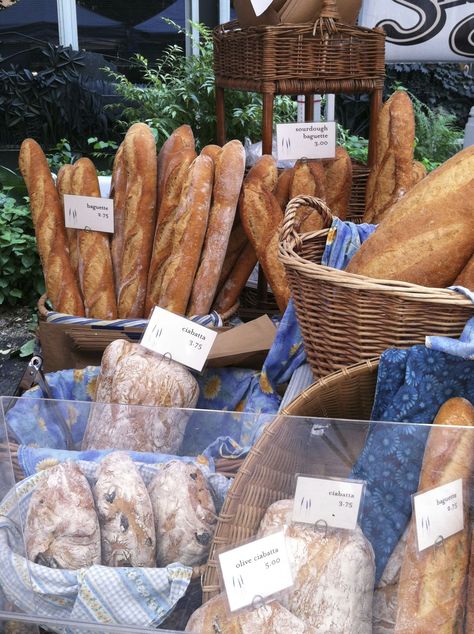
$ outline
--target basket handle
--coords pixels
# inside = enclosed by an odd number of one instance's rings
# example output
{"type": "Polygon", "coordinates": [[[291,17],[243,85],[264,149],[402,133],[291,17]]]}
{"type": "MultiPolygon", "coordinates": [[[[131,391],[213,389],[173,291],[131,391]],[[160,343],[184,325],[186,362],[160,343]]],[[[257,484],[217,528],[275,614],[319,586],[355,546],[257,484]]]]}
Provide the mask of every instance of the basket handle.
{"type": "Polygon", "coordinates": [[[318,30],[322,38],[324,32],[329,34],[333,34],[337,32],[337,27],[336,23],[340,21],[340,16],[336,1],[337,0],[323,0],[322,6],[319,18],[316,21],[313,28],[313,37],[318,30]]]}
{"type": "Polygon", "coordinates": [[[331,228],[333,217],[330,210],[322,200],[313,196],[303,195],[291,199],[286,208],[283,223],[280,232],[280,243],[286,242],[290,236],[294,239],[298,239],[298,233],[296,232],[294,227],[296,212],[300,206],[310,206],[314,211],[320,215],[323,221],[323,229],[331,228]]]}

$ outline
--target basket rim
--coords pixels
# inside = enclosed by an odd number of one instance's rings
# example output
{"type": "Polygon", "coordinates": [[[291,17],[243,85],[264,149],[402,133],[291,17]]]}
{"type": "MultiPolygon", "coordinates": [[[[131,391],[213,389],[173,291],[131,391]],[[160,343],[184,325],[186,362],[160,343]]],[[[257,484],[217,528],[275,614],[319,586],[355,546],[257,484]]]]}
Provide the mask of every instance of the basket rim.
{"type": "Polygon", "coordinates": [[[330,229],[325,229],[315,232],[300,234],[297,240],[291,237],[282,240],[280,233],[279,248],[279,259],[284,265],[310,277],[352,290],[379,292],[398,296],[408,299],[434,303],[449,304],[464,307],[470,307],[474,309],[474,304],[466,297],[455,291],[445,288],[428,287],[406,282],[395,280],[379,279],[348,272],[312,262],[302,257],[296,252],[295,247],[318,237],[328,236],[330,229]]]}
{"type": "MultiPolygon", "coordinates": [[[[247,26],[241,26],[237,19],[218,25],[213,30],[213,34],[216,36],[228,35],[234,33],[247,33],[256,35],[282,31],[299,31],[303,29],[307,30],[313,34],[314,25],[315,21],[296,23],[285,23],[273,25],[268,25],[264,24],[247,26]]],[[[339,19],[335,21],[338,32],[341,26],[343,31],[349,31],[365,35],[370,34],[380,38],[385,39],[385,34],[383,30],[378,28],[371,28],[358,25],[347,24],[339,19]]]]}

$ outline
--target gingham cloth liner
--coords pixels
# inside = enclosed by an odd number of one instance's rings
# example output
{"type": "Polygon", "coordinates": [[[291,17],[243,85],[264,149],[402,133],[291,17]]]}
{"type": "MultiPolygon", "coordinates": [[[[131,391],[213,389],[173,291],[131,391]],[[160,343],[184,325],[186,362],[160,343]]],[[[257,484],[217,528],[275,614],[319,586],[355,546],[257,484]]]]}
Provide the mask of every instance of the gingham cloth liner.
{"type": "MultiPolygon", "coordinates": [[[[24,544],[20,526],[24,525],[30,498],[37,483],[46,475],[42,471],[23,480],[12,489],[0,504],[0,585],[7,599],[25,613],[57,619],[70,619],[80,622],[118,623],[145,627],[159,625],[185,593],[190,581],[192,569],[175,562],[165,568],[113,568],[99,565],[80,570],[69,570],[53,569],[27,561],[24,555],[24,544]]],[[[160,466],[137,464],[146,485],[160,466]]],[[[94,478],[97,464],[79,460],[79,465],[89,480],[94,478]]],[[[69,633],[73,631],[69,628],[58,628],[54,631],[69,633]]],[[[204,467],[204,475],[210,475],[204,467]]]]}

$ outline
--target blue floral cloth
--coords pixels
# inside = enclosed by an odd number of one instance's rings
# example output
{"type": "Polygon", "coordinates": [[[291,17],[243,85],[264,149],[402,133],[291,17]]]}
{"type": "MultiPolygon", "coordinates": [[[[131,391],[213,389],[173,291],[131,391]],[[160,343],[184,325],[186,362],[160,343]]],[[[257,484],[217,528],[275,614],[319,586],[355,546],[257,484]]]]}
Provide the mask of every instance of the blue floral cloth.
{"type": "Polygon", "coordinates": [[[359,249],[361,245],[375,230],[377,225],[364,223],[358,225],[348,221],[341,221],[339,218],[335,217],[330,228],[322,258],[323,265],[342,270],[345,269],[351,259],[359,249]]]}
{"type": "MultiPolygon", "coordinates": [[[[411,495],[416,493],[429,428],[412,424],[394,425],[373,423],[370,428],[365,445],[352,471],[352,478],[368,481],[361,526],[373,546],[376,558],[376,576],[379,580],[389,558],[405,529],[411,516],[411,495]]],[[[474,361],[458,357],[418,345],[406,350],[388,349],[381,356],[375,397],[371,419],[375,421],[387,421],[431,424],[441,405],[451,397],[460,396],[474,402],[474,361]]]]}

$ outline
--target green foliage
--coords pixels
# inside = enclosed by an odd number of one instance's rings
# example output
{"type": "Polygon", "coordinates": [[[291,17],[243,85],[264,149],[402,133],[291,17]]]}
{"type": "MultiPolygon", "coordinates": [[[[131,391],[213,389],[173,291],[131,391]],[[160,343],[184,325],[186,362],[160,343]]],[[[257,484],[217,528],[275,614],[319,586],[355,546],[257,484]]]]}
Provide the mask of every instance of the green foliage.
{"type": "Polygon", "coordinates": [[[340,124],[337,124],[337,143],[345,148],[352,159],[363,164],[367,163],[368,157],[368,140],[362,137],[352,134],[347,130],[343,128],[340,124]]]}
{"type": "MultiPolygon", "coordinates": [[[[116,90],[128,104],[120,113],[124,129],[136,121],[146,121],[156,132],[158,145],[161,146],[174,129],[183,124],[188,124],[192,127],[199,149],[207,144],[216,142],[215,92],[213,66],[213,47],[211,30],[202,25],[194,25],[199,31],[199,55],[186,57],[181,47],[176,45],[170,46],[153,67],[144,56],[136,55],[135,62],[143,77],[143,85],[134,84],[121,74],[108,71],[116,82],[116,90]]],[[[261,139],[262,98],[259,94],[228,90],[225,94],[226,127],[227,137],[243,140],[247,135],[253,142],[261,139]]],[[[279,96],[274,101],[274,123],[291,121],[295,116],[297,105],[290,97],[279,96]]]]}
{"type": "Polygon", "coordinates": [[[0,193],[0,305],[29,305],[34,306],[38,298],[44,291],[44,285],[41,267],[37,253],[33,227],[28,205],[18,203],[9,193],[5,187],[0,193]]]}
{"type": "Polygon", "coordinates": [[[64,164],[71,164],[77,160],[81,155],[80,153],[72,150],[71,145],[68,139],[62,138],[56,143],[51,152],[47,153],[47,158],[50,169],[52,172],[57,173],[64,164]]]}

